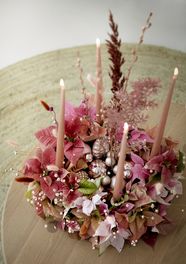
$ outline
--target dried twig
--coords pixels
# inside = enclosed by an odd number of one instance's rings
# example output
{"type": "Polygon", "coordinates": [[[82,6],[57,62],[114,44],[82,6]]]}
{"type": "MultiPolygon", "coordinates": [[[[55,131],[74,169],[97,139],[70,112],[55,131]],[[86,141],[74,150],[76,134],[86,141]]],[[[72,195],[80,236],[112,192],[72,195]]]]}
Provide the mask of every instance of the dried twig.
{"type": "Polygon", "coordinates": [[[142,27],[142,29],[138,44],[137,45],[132,51],[132,60],[131,64],[128,69],[124,86],[124,90],[128,89],[127,88],[128,83],[132,69],[134,65],[138,59],[137,53],[139,46],[143,43],[144,39],[144,35],[147,30],[151,27],[151,23],[150,21],[153,14],[152,12],[151,12],[148,17],[146,21],[146,23],[144,27],[142,27]]]}
{"type": "Polygon", "coordinates": [[[79,71],[79,75],[81,86],[81,92],[83,95],[85,100],[86,98],[86,89],[84,84],[83,73],[83,69],[81,65],[81,61],[79,51],[77,53],[77,60],[76,67],[77,67],[79,71]]]}

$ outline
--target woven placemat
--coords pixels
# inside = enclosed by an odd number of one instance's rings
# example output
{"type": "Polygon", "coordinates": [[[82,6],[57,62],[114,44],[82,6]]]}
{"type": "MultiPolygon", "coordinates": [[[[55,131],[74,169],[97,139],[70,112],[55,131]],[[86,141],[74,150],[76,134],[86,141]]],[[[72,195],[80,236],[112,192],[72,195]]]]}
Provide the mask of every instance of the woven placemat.
{"type": "MultiPolygon", "coordinates": [[[[1,70],[0,71],[0,134],[1,138],[0,145],[0,162],[1,166],[0,171],[0,213],[2,210],[3,202],[5,198],[7,190],[11,181],[15,176],[17,170],[20,166],[29,152],[36,143],[33,134],[40,128],[48,125],[50,121],[48,113],[41,107],[39,100],[42,99],[54,106],[57,112],[59,108],[59,82],[60,78],[64,78],[67,89],[67,99],[76,103],[81,99],[80,91],[81,87],[79,77],[79,73],[76,67],[77,52],[79,51],[84,71],[85,84],[88,91],[94,93],[94,88],[91,87],[86,80],[86,75],[89,73],[95,74],[95,46],[92,45],[54,51],[50,52],[25,60],[1,70]],[[10,140],[14,141],[18,144],[16,153],[6,142],[10,140]]],[[[173,101],[178,103],[185,104],[186,100],[186,77],[184,74],[186,71],[186,53],[176,51],[161,47],[147,45],[143,45],[138,52],[139,58],[131,76],[131,81],[143,77],[159,77],[162,82],[162,88],[158,96],[158,100],[163,100],[166,94],[171,75],[175,66],[179,67],[179,78],[176,85],[173,101]]],[[[109,97],[110,83],[108,76],[108,59],[105,45],[102,48],[104,71],[104,83],[106,96],[109,97]]],[[[135,46],[132,44],[126,44],[122,46],[126,61],[124,68],[126,70],[130,62],[131,56],[131,49],[135,46]]],[[[0,263],[2,261],[0,256],[0,263]]]]}

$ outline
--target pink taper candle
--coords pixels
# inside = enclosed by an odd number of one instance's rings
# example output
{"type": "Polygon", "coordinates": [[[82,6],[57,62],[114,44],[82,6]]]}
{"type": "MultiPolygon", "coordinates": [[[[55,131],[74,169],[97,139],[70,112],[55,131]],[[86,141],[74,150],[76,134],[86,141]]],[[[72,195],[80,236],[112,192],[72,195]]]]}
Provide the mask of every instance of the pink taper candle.
{"type": "Polygon", "coordinates": [[[63,165],[64,159],[64,138],[65,130],[64,132],[65,122],[65,88],[63,79],[61,79],[60,82],[61,91],[60,106],[60,110],[58,123],[57,140],[56,160],[56,162],[55,163],[58,168],[62,168],[64,164],[63,165]]]}
{"type": "Polygon", "coordinates": [[[101,121],[101,112],[103,101],[103,88],[102,71],[101,54],[100,44],[100,40],[98,39],[96,39],[96,100],[96,119],[99,124],[101,121]]]}
{"type": "Polygon", "coordinates": [[[120,199],[122,190],[124,186],[124,166],[126,158],[127,145],[128,127],[128,123],[124,123],[124,129],[123,134],[120,151],[119,159],[117,168],[116,181],[114,186],[113,197],[115,201],[120,199]]]}
{"type": "Polygon", "coordinates": [[[159,153],[160,149],[161,143],[163,136],[166,124],[167,119],[170,106],[173,93],[174,89],[178,74],[178,68],[176,68],[175,67],[174,72],[168,93],[163,109],[159,125],[158,126],[156,135],[155,139],[150,156],[150,158],[151,158],[159,153]]]}

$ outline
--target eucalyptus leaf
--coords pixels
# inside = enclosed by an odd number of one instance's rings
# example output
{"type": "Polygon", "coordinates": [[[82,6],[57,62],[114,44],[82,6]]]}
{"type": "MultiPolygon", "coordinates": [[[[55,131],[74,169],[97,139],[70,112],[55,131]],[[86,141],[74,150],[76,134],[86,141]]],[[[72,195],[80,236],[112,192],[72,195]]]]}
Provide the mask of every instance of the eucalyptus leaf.
{"type": "Polygon", "coordinates": [[[86,195],[88,195],[93,193],[99,188],[94,183],[87,180],[82,180],[80,183],[78,190],[80,192],[86,195]]]}
{"type": "Polygon", "coordinates": [[[103,176],[100,177],[95,179],[95,184],[97,187],[98,189],[101,185],[101,182],[103,178],[103,176]]]}

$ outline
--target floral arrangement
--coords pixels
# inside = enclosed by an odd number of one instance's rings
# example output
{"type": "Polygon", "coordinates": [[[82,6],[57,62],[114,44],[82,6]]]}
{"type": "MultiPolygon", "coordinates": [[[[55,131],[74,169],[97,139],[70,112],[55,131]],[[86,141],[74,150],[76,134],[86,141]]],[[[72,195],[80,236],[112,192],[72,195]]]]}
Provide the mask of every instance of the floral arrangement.
{"type": "MultiPolygon", "coordinates": [[[[95,97],[87,94],[82,76],[83,70],[78,59],[78,64],[82,85],[83,99],[79,106],[74,106],[69,102],[64,103],[64,121],[62,125],[64,132],[62,150],[58,144],[58,135],[60,127],[60,120],[57,121],[54,109],[45,102],[41,101],[45,109],[53,114],[55,123],[35,133],[36,137],[40,144],[36,149],[34,156],[26,160],[22,172],[22,177],[17,177],[16,180],[27,184],[26,198],[29,203],[33,205],[37,214],[45,220],[45,227],[52,232],[56,229],[64,230],[80,239],[88,239],[92,244],[92,248],[98,248],[100,255],[110,244],[120,252],[123,248],[125,240],[135,247],[140,238],[153,247],[158,235],[164,232],[165,226],[171,224],[167,214],[167,209],[176,195],[182,194],[182,185],[180,181],[184,167],[183,154],[177,148],[178,142],[168,138],[162,138],[157,152],[152,156],[152,151],[159,132],[158,128],[147,130],[140,128],[140,124],[149,118],[143,113],[147,108],[156,106],[156,101],[151,99],[151,95],[155,94],[161,86],[159,80],[150,78],[141,79],[131,83],[129,79],[132,68],[137,59],[137,47],[132,53],[132,62],[125,76],[122,71],[122,66],[125,62],[121,50],[121,43],[118,32],[118,28],[110,11],[109,19],[112,32],[107,41],[107,45],[111,63],[109,75],[112,82],[112,98],[108,104],[103,102],[103,97],[96,97],[102,107],[95,106],[95,97]],[[62,151],[64,156],[59,166],[56,162],[57,149],[62,151]],[[124,121],[128,124],[123,131],[123,125],[124,121]]],[[[99,90],[102,84],[99,64],[96,69],[98,74],[96,80],[89,76],[90,83],[99,90]]],[[[140,37],[139,46],[143,41],[144,32],[151,26],[150,19],[153,14],[150,14],[140,37]]],[[[173,78],[173,87],[176,78],[173,78]]]]}

